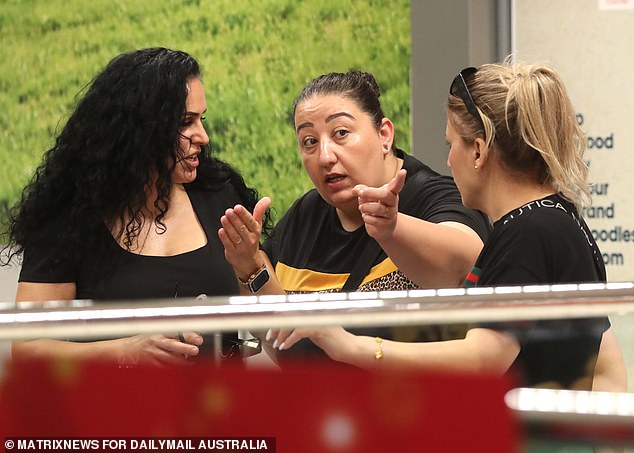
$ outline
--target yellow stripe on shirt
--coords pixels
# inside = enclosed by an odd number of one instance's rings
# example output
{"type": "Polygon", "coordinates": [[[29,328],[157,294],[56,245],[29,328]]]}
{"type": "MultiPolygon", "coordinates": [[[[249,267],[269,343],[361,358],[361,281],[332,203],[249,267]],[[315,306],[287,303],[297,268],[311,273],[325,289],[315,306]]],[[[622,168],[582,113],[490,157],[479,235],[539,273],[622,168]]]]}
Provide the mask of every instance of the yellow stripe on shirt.
{"type": "MultiPolygon", "coordinates": [[[[310,292],[340,290],[344,285],[350,274],[346,273],[332,274],[306,269],[297,269],[278,261],[275,267],[276,274],[284,290],[288,292],[310,292]]],[[[388,256],[385,260],[371,268],[369,273],[366,275],[361,284],[362,285],[396,271],[397,268],[388,256]]]]}

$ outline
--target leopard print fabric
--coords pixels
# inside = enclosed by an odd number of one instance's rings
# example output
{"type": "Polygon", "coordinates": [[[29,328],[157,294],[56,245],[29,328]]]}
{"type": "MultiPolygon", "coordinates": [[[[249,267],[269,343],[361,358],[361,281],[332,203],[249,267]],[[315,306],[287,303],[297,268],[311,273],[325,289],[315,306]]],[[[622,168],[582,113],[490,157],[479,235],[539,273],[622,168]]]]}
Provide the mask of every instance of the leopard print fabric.
{"type": "Polygon", "coordinates": [[[384,276],[371,281],[359,286],[358,291],[382,291],[386,290],[391,291],[418,289],[420,287],[406,277],[399,269],[384,276]]]}
{"type": "MultiPolygon", "coordinates": [[[[420,341],[425,342],[451,340],[464,338],[465,334],[468,329],[468,325],[464,324],[446,324],[442,325],[428,325],[416,326],[412,325],[394,326],[389,329],[393,332],[391,336],[393,340],[411,342],[420,341]]],[[[361,292],[409,290],[421,288],[397,270],[384,276],[361,285],[357,290],[361,292]]],[[[318,292],[330,293],[339,292],[339,289],[331,289],[318,292]]],[[[288,294],[307,293],[304,291],[289,291],[288,294]]]]}

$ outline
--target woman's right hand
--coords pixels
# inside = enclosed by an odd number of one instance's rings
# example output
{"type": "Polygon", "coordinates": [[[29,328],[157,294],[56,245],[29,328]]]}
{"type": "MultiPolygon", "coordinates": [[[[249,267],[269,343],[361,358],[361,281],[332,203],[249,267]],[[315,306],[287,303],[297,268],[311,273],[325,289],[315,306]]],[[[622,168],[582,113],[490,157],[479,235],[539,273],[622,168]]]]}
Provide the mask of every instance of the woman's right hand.
{"type": "Polygon", "coordinates": [[[159,334],[151,335],[139,335],[123,339],[119,356],[117,361],[119,365],[190,365],[194,363],[190,359],[199,355],[199,347],[203,341],[202,337],[196,333],[186,333],[181,335],[186,342],[181,341],[178,335],[163,335],[159,334]]]}
{"type": "Polygon", "coordinates": [[[380,187],[370,187],[363,185],[358,185],[354,187],[353,192],[358,198],[358,206],[364,222],[366,230],[370,236],[377,240],[383,239],[392,235],[396,227],[398,212],[399,194],[404,186],[407,173],[405,169],[401,169],[396,174],[388,183],[380,187]]]}
{"type": "Polygon", "coordinates": [[[258,201],[252,214],[243,206],[238,204],[233,208],[227,209],[224,216],[220,219],[222,226],[217,233],[225,249],[225,257],[232,266],[237,277],[244,281],[264,264],[259,254],[259,249],[263,218],[272,201],[267,196],[258,201]]]}

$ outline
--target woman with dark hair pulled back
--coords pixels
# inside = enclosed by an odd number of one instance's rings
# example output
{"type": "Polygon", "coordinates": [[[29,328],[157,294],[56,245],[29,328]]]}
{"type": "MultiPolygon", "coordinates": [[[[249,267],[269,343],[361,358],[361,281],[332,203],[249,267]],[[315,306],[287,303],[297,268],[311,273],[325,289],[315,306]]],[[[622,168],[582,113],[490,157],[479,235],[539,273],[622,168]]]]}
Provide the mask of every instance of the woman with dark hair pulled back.
{"type": "MultiPolygon", "coordinates": [[[[344,73],[328,73],[315,78],[304,87],[293,106],[294,127],[302,162],[315,187],[295,202],[276,226],[271,236],[262,245],[275,270],[282,291],[289,293],[396,290],[460,286],[478,254],[490,228],[488,220],[482,213],[464,207],[452,178],[441,175],[395,146],[393,122],[383,113],[380,101],[380,89],[372,73],[353,70],[344,73]]],[[[368,339],[373,345],[376,337],[405,341],[456,338],[461,332],[445,332],[437,326],[420,329],[412,338],[410,333],[387,328],[346,330],[339,328],[285,331],[272,330],[267,336],[279,357],[297,353],[298,347],[285,351],[299,339],[305,336],[304,344],[325,352],[331,359],[357,365],[355,358],[338,354],[342,349],[353,348],[357,341],[368,339]]],[[[244,263],[260,253],[255,246],[250,250],[234,250],[230,242],[224,242],[230,263],[244,263]]],[[[241,228],[238,222],[229,227],[234,230],[241,228]]],[[[252,269],[257,269],[260,263],[253,260],[252,269]]]]}

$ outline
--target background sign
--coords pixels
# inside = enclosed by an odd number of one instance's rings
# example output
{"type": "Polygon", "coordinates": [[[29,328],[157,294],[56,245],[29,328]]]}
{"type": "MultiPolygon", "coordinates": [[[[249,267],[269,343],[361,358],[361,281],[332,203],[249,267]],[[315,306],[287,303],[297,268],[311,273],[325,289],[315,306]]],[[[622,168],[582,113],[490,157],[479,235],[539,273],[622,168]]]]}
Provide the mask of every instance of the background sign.
{"type": "Polygon", "coordinates": [[[586,159],[589,165],[593,205],[583,213],[602,252],[610,281],[634,280],[634,203],[632,193],[634,173],[634,72],[632,68],[634,51],[634,2],[627,0],[561,0],[554,2],[547,0],[515,0],[513,24],[514,53],[517,58],[531,62],[544,62],[559,71],[568,88],[577,112],[577,120],[588,136],[588,148],[586,159]]]}

